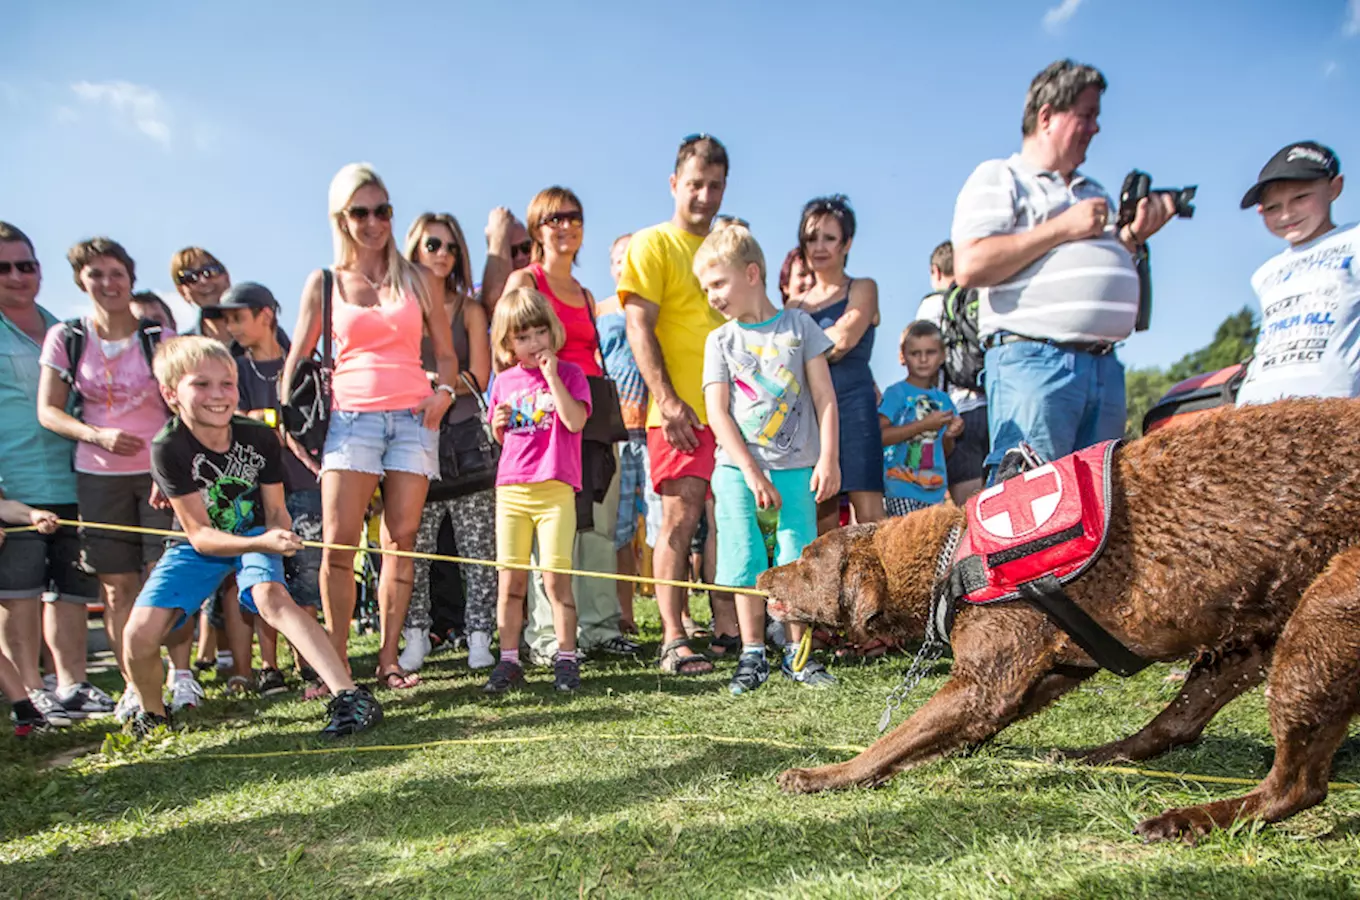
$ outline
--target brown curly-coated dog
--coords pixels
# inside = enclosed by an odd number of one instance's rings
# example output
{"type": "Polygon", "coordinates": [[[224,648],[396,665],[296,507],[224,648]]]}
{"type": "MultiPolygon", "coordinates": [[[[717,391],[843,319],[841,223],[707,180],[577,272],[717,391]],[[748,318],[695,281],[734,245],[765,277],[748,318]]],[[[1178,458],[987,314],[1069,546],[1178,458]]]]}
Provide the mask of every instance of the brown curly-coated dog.
{"type": "MultiPolygon", "coordinates": [[[[1152,660],[1196,659],[1177,698],[1137,734],[1084,753],[1087,762],[1145,759],[1196,739],[1217,710],[1267,677],[1270,726],[1277,747],[1272,770],[1259,786],[1244,796],[1166,812],[1141,823],[1136,831],[1146,839],[1190,838],[1241,819],[1279,820],[1324,800],[1333,757],[1360,702],[1360,400],[1293,401],[1223,412],[1185,429],[1167,429],[1124,446],[1115,455],[1110,535],[1104,555],[1066,590],[1076,603],[1133,651],[1152,660]]],[[[954,662],[948,683],[899,727],[847,763],[786,771],[778,781],[786,791],[805,792],[881,783],[900,771],[964,746],[982,743],[1013,722],[1033,714],[1098,671],[1092,660],[1041,612],[1020,602],[989,606],[960,606],[952,631],[954,662]]],[[[921,633],[943,541],[964,514],[956,508],[936,507],[876,526],[856,526],[826,535],[809,546],[799,561],[765,573],[757,586],[772,593],[773,612],[792,621],[838,625],[852,632],[921,633]]]]}

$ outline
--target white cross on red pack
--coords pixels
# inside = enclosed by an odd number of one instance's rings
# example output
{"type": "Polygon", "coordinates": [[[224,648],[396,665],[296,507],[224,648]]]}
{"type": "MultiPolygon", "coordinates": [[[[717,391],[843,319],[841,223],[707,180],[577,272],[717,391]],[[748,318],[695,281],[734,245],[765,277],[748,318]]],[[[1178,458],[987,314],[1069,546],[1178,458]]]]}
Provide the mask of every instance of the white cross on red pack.
{"type": "Polygon", "coordinates": [[[987,531],[995,536],[1008,539],[1023,536],[1040,528],[1057,510],[1062,494],[1062,481],[1057,471],[1051,463],[1011,478],[982,492],[977,500],[977,521],[987,531]]]}

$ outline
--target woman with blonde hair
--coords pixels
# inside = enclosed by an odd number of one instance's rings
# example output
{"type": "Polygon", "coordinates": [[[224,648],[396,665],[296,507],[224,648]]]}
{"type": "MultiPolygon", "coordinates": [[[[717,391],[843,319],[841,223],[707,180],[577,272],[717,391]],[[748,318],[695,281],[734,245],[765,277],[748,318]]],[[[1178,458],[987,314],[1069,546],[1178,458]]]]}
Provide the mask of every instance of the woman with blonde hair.
{"type": "MultiPolygon", "coordinates": [[[[531,241],[531,265],[510,275],[505,289],[533,288],[547,299],[566,336],[560,358],[580,367],[591,383],[596,405],[591,424],[582,434],[582,488],[575,499],[577,536],[573,556],[576,569],[614,574],[618,570],[613,538],[617,507],[607,509],[603,502],[617,471],[616,453],[609,438],[602,439],[600,425],[611,417],[623,428],[616,392],[600,392],[605,378],[595,320],[593,295],[571,275],[584,238],[583,206],[572,190],[555,185],[538,192],[528,206],[526,221],[531,241]],[[604,408],[604,400],[611,400],[613,410],[604,408]]],[[[623,635],[620,628],[622,614],[616,588],[606,579],[576,579],[574,591],[579,623],[579,642],[582,649],[624,656],[636,653],[640,645],[623,635]]],[[[532,584],[529,619],[524,638],[540,661],[546,661],[557,647],[542,579],[535,574],[532,584]]],[[[625,431],[614,439],[627,437],[625,431]]]]}
{"type": "MultiPolygon", "coordinates": [[[[454,397],[458,368],[439,278],[401,256],[390,226],[393,212],[384,183],[368,164],[356,163],[341,168],[329,186],[329,211],[334,245],[332,330],[335,352],[331,381],[332,413],[320,466],[323,503],[323,537],[327,544],[357,545],[369,502],[381,482],[383,491],[382,548],[413,551],[430,478],[438,478],[438,428],[454,397]],[[421,360],[421,332],[431,335],[437,382],[433,387],[421,360]]],[[[381,636],[377,675],[381,686],[394,689],[414,687],[420,678],[401,669],[397,656],[401,629],[409,605],[414,563],[408,558],[384,558],[378,590],[381,636]]],[[[347,658],[347,640],[356,597],[352,551],[324,550],[320,587],[327,629],[342,658],[347,658]]],[[[287,398],[298,364],[312,355],[323,329],[323,290],[332,284],[332,274],[319,269],[310,275],[303,291],[293,343],[283,370],[280,395],[287,398]]]]}
{"type": "MultiPolygon", "coordinates": [[[[463,465],[480,470],[488,461],[476,448],[467,453],[457,452],[462,445],[474,448],[481,427],[477,394],[487,386],[491,369],[489,327],[485,310],[472,296],[472,267],[464,234],[454,215],[429,213],[421,214],[408,229],[405,241],[405,257],[441,278],[443,304],[450,322],[454,351],[465,367],[455,388],[455,400],[446,420],[452,432],[472,439],[451,447],[463,465]]],[[[495,561],[495,469],[493,464],[472,485],[432,483],[425,502],[415,545],[418,553],[435,553],[442,522],[451,521],[455,555],[495,561]]],[[[489,648],[495,627],[497,576],[492,566],[459,565],[466,601],[464,621],[471,669],[489,668],[496,662],[489,648]]],[[[431,648],[431,562],[419,558],[415,563],[412,599],[404,627],[405,647],[399,660],[403,670],[416,671],[431,648]]],[[[433,341],[427,336],[422,342],[422,362],[428,370],[434,367],[433,341]]],[[[441,434],[441,440],[449,440],[453,434],[441,434]]]]}

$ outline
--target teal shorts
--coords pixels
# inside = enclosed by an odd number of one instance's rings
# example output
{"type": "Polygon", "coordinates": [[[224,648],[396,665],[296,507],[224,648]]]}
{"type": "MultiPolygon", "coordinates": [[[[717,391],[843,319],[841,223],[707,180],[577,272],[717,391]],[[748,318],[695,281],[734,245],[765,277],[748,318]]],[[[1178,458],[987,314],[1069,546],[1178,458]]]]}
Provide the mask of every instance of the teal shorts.
{"type": "MultiPolygon", "coordinates": [[[[711,484],[715,502],[715,517],[719,538],[715,583],[736,588],[754,587],[758,575],[770,568],[766,543],[761,531],[755,499],[738,468],[719,464],[715,470],[711,484]]],[[[806,546],[817,537],[816,503],[810,485],[813,470],[809,468],[767,471],[766,474],[781,498],[775,531],[775,565],[783,565],[797,560],[806,546]]]]}

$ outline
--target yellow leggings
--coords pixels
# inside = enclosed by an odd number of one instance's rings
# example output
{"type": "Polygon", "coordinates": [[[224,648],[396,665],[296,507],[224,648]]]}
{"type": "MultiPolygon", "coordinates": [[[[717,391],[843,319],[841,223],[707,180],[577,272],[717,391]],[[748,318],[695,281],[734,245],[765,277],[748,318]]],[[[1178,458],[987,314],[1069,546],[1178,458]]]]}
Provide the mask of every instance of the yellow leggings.
{"type": "Polygon", "coordinates": [[[538,538],[539,564],[553,568],[571,568],[576,525],[575,492],[570,485],[556,480],[529,484],[505,485],[496,487],[496,531],[497,563],[529,564],[534,537],[538,538]]]}

